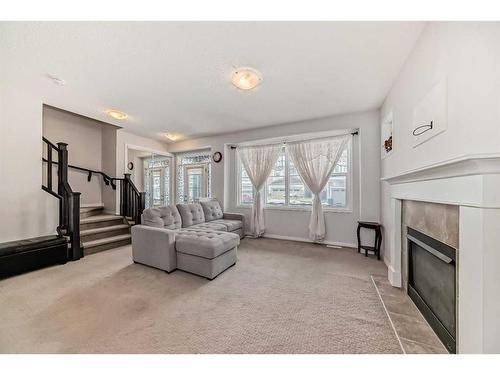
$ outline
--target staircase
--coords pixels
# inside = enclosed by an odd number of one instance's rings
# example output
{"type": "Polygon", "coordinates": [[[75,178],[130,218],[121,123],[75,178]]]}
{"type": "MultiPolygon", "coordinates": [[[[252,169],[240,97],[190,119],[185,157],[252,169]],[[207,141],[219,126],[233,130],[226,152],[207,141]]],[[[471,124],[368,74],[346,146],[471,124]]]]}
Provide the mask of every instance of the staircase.
{"type": "Polygon", "coordinates": [[[42,140],[46,149],[46,158],[42,156],[42,160],[46,173],[46,183],[42,183],[42,189],[59,200],[59,224],[56,229],[59,237],[68,239],[68,260],[78,260],[84,256],[131,243],[130,227],[140,222],[140,218],[145,206],[145,193],[139,191],[132,181],[129,174],[125,173],[123,177],[112,177],[103,172],[68,164],[68,144],[60,142],[56,144],[42,136],[42,140]],[[120,215],[110,215],[105,213],[102,206],[86,207],[80,207],[80,192],[74,192],[68,181],[68,167],[87,175],[87,179],[89,183],[94,176],[101,176],[104,185],[115,191],[118,186],[120,215]],[[57,191],[52,180],[53,168],[57,174],[57,191]]]}
{"type": "Polygon", "coordinates": [[[103,212],[103,206],[95,206],[91,207],[80,208],[80,235],[85,255],[93,254],[102,251],[126,245],[131,243],[130,225],[127,219],[121,216],[107,214],[103,212]]]}

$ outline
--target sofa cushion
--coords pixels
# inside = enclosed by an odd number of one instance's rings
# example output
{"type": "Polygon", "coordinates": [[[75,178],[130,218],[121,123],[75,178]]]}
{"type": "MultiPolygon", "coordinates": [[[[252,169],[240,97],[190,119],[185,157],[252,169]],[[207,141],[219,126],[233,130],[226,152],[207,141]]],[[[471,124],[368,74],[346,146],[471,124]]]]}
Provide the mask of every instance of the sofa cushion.
{"type": "Polygon", "coordinates": [[[181,217],[182,221],[182,227],[184,228],[192,226],[197,224],[204,223],[205,221],[204,213],[202,207],[198,202],[193,204],[178,204],[177,207],[181,217]]]}
{"type": "Polygon", "coordinates": [[[203,209],[205,217],[205,221],[207,222],[223,218],[223,213],[219,203],[217,200],[212,200],[208,201],[204,201],[200,202],[201,205],[203,209]]]}
{"type": "Polygon", "coordinates": [[[224,232],[228,231],[227,226],[221,223],[214,223],[212,222],[206,223],[207,222],[203,223],[197,224],[187,228],[185,229],[196,229],[207,230],[224,231],[224,232]]]}
{"type": "Polygon", "coordinates": [[[175,205],[166,206],[157,208],[151,208],[145,209],[142,215],[142,224],[149,226],[168,229],[177,229],[181,228],[181,217],[175,205]]]}
{"type": "Polygon", "coordinates": [[[217,220],[211,221],[210,224],[217,224],[224,225],[227,229],[227,231],[234,231],[238,229],[242,228],[242,221],[238,220],[218,219],[217,220]]]}
{"type": "Polygon", "coordinates": [[[176,251],[182,253],[202,257],[208,259],[212,259],[238,246],[240,242],[239,236],[233,233],[216,231],[202,230],[195,230],[181,230],[176,233],[176,251]]]}

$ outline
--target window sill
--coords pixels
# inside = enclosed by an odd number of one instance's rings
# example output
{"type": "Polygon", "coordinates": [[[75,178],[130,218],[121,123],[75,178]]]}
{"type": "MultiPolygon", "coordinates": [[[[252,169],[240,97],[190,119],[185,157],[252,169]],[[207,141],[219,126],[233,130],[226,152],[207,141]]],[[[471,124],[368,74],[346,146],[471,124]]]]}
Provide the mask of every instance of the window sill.
{"type": "MultiPolygon", "coordinates": [[[[290,211],[310,212],[313,209],[309,206],[300,206],[294,207],[286,206],[288,207],[272,206],[263,206],[264,210],[290,211]]],[[[350,208],[323,207],[323,212],[330,213],[351,213],[354,211],[350,208]]],[[[253,207],[250,205],[237,205],[236,208],[241,209],[250,209],[253,207]]]]}

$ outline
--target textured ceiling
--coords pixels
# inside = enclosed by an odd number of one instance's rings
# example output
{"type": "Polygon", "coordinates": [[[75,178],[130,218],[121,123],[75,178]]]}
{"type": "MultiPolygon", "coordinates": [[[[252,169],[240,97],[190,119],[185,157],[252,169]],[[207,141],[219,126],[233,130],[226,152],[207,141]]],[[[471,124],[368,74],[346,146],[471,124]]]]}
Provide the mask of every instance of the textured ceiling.
{"type": "Polygon", "coordinates": [[[136,133],[161,139],[163,132],[181,133],[185,138],[235,131],[376,108],[380,106],[425,24],[418,22],[98,22],[32,23],[5,23],[1,25],[3,49],[7,57],[4,61],[4,79],[11,82],[21,80],[41,89],[45,103],[117,125],[136,133]],[[263,84],[253,91],[240,91],[229,84],[232,69],[239,66],[252,66],[263,74],[263,84]],[[129,114],[130,118],[123,122],[111,119],[104,113],[107,108],[116,108],[129,114]],[[45,74],[55,74],[66,81],[65,86],[56,86],[45,74]]]}

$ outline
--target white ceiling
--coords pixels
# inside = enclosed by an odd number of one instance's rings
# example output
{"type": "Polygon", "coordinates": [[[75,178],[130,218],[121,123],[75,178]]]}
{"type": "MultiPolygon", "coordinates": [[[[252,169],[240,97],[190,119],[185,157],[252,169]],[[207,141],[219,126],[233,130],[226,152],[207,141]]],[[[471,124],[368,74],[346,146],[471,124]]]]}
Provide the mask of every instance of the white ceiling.
{"type": "Polygon", "coordinates": [[[46,103],[120,126],[136,133],[161,139],[164,131],[179,133],[189,137],[229,132],[339,114],[379,108],[424,26],[422,22],[136,22],[32,23],[3,24],[1,29],[9,61],[10,77],[27,80],[41,88],[46,103]],[[240,91],[229,84],[233,67],[252,66],[263,74],[263,84],[253,91],[240,91]],[[111,107],[129,113],[129,119],[122,121],[110,119],[104,112],[111,107]],[[46,78],[45,74],[55,74],[66,81],[66,86],[57,86],[46,78]]]}

